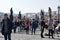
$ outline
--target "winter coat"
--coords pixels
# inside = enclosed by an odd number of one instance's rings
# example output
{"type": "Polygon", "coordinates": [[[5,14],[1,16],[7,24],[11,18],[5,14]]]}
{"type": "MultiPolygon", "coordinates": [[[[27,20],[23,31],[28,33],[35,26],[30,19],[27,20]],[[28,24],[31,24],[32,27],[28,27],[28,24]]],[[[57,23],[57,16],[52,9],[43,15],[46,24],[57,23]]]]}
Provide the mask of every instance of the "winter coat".
{"type": "MultiPolygon", "coordinates": [[[[11,19],[7,19],[7,22],[8,34],[11,34],[13,26],[13,23],[9,20],[11,19]]],[[[5,25],[4,27],[5,23],[4,25],[4,18],[2,21],[2,27],[1,32],[3,36],[5,34],[4,29],[5,25]]]]}
{"type": "Polygon", "coordinates": [[[28,21],[28,23],[26,22],[25,24],[25,28],[29,28],[30,24],[28,21]]]}
{"type": "Polygon", "coordinates": [[[38,26],[38,21],[37,20],[33,20],[32,22],[32,26],[33,28],[37,28],[38,26]]]}

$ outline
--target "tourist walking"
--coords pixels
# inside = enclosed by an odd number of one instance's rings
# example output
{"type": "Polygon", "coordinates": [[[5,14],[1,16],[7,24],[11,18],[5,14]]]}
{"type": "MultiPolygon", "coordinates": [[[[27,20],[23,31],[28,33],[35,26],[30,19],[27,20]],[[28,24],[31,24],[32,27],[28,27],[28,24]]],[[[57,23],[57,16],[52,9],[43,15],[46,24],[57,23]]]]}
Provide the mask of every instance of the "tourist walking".
{"type": "Polygon", "coordinates": [[[13,26],[14,30],[14,33],[16,33],[17,25],[17,20],[15,20],[14,23],[14,28],[13,26]]]}
{"type": "Polygon", "coordinates": [[[8,15],[6,14],[4,14],[4,19],[2,21],[2,28],[1,32],[3,36],[4,34],[4,39],[6,40],[8,40],[6,39],[11,40],[11,38],[12,26],[13,26],[12,23],[8,17],[8,15]]]}
{"type": "Polygon", "coordinates": [[[30,22],[28,18],[25,23],[25,26],[26,34],[29,34],[29,30],[30,22]]]}
{"type": "Polygon", "coordinates": [[[36,29],[38,26],[38,21],[35,19],[33,19],[32,24],[32,29],[31,33],[33,36],[33,32],[35,36],[36,29]]]}
{"type": "Polygon", "coordinates": [[[46,20],[42,19],[41,24],[41,38],[46,38],[43,36],[45,25],[45,21],[46,20]]]}

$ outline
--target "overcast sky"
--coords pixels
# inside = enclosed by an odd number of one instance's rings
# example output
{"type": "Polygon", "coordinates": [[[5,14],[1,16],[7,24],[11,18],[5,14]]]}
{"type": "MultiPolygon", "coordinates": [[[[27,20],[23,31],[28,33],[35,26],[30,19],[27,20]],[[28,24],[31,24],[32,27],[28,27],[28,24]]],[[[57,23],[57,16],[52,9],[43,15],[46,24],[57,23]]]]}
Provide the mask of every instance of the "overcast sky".
{"type": "Polygon", "coordinates": [[[44,9],[44,11],[48,11],[48,7],[51,7],[52,10],[57,11],[58,4],[59,6],[60,4],[60,0],[0,0],[0,12],[6,12],[4,13],[10,12],[10,8],[12,7],[15,14],[16,12],[18,14],[20,10],[22,13],[28,13],[26,12],[30,13],[29,12],[31,13],[34,12],[32,13],[36,12],[34,13],[40,12],[41,9],[44,9]]]}

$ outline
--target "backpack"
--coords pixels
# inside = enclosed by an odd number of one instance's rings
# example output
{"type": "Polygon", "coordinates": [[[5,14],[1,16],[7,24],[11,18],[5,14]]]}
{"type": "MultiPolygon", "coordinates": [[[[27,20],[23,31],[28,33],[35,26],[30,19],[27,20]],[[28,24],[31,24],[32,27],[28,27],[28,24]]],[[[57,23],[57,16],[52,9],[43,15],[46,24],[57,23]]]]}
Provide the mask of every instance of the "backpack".
{"type": "Polygon", "coordinates": [[[34,20],[32,23],[33,26],[38,27],[38,21],[34,20]]]}

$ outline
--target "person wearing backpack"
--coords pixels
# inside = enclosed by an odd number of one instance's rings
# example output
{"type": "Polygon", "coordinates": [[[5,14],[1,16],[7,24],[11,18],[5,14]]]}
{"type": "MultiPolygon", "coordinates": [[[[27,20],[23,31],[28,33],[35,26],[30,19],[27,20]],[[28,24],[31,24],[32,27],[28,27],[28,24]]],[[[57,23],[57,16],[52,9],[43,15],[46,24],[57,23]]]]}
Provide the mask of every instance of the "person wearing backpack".
{"type": "Polygon", "coordinates": [[[33,18],[32,25],[32,29],[31,33],[33,36],[33,32],[35,36],[36,27],[37,29],[38,25],[38,21],[34,19],[33,18]]]}

